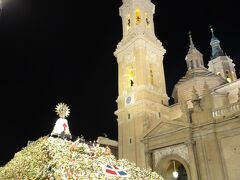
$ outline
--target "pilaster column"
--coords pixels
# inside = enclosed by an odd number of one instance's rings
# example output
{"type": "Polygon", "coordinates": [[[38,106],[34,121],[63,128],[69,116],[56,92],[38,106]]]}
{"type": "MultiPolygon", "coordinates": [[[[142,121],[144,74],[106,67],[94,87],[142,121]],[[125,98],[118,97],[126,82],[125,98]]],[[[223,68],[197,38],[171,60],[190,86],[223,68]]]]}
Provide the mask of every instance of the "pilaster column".
{"type": "Polygon", "coordinates": [[[194,151],[194,149],[195,141],[191,140],[189,140],[185,142],[185,145],[187,145],[189,154],[189,163],[191,175],[191,179],[194,180],[196,180],[200,179],[198,177],[198,173],[196,157],[194,151]]]}
{"type": "Polygon", "coordinates": [[[145,151],[145,156],[146,168],[151,168],[152,170],[153,166],[152,152],[153,151],[145,151]]]}

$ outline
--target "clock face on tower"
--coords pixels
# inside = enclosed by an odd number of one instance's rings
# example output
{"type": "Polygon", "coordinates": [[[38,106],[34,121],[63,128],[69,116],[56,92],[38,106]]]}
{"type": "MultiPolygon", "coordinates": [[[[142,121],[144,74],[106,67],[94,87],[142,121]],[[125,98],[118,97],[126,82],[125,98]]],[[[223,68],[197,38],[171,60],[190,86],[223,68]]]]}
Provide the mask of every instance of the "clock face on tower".
{"type": "Polygon", "coordinates": [[[130,96],[129,95],[126,99],[126,104],[130,104],[131,103],[132,97],[130,96]]]}
{"type": "Polygon", "coordinates": [[[125,100],[125,105],[129,105],[129,104],[133,103],[133,97],[134,96],[130,95],[126,97],[125,100]]]}

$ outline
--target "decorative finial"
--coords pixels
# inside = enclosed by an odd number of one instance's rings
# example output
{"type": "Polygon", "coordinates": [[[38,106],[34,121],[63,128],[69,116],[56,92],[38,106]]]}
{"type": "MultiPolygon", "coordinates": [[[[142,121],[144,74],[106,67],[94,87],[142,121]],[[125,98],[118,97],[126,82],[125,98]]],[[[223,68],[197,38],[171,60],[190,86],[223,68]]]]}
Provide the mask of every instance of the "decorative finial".
{"type": "Polygon", "coordinates": [[[62,103],[58,103],[56,107],[55,106],[55,111],[60,118],[64,118],[69,116],[70,112],[70,110],[68,106],[66,104],[62,103]]]}
{"type": "Polygon", "coordinates": [[[105,133],[103,133],[105,138],[107,138],[109,136],[105,133]]]}
{"type": "Polygon", "coordinates": [[[190,42],[190,46],[191,50],[193,48],[195,48],[192,38],[191,31],[189,31],[189,36],[190,42]]]}
{"type": "Polygon", "coordinates": [[[213,26],[211,25],[210,24],[210,29],[212,36],[212,40],[217,40],[217,39],[214,34],[213,26]]]}
{"type": "Polygon", "coordinates": [[[213,27],[214,26],[210,25],[210,30],[213,34],[213,27]]]}

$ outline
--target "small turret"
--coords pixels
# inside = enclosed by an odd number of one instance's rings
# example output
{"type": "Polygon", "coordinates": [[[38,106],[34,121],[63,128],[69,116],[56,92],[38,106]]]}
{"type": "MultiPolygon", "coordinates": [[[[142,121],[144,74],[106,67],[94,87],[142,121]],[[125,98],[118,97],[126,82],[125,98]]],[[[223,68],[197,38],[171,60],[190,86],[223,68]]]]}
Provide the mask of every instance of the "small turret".
{"type": "Polygon", "coordinates": [[[187,63],[188,70],[198,68],[204,67],[203,58],[202,52],[201,54],[196,48],[193,42],[191,32],[189,32],[190,45],[189,50],[187,54],[185,59],[187,63]]]}

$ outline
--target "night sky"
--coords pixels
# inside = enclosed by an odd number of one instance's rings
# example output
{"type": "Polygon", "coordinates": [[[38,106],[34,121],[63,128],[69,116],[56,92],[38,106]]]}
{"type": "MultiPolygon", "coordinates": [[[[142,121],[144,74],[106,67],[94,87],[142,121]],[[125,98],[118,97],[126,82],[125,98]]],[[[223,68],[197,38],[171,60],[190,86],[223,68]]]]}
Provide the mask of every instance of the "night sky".
{"type": "MultiPolygon", "coordinates": [[[[71,134],[77,136],[83,135],[86,140],[96,140],[98,136],[104,136],[104,132],[112,139],[117,139],[117,123],[114,111],[118,108],[116,103],[118,86],[117,81],[117,63],[113,53],[117,44],[122,39],[122,24],[118,8],[123,4],[121,0],[84,1],[79,0],[11,0],[4,5],[0,20],[1,104],[2,108],[1,121],[0,166],[12,159],[14,154],[27,145],[28,140],[36,140],[40,137],[50,134],[58,117],[55,112],[55,106],[60,102],[66,103],[70,108],[71,113],[68,118],[71,134]]],[[[185,1],[151,0],[156,6],[154,19],[156,36],[160,39],[167,51],[164,58],[165,73],[168,95],[171,96],[173,86],[186,72],[185,58],[189,45],[188,32],[192,31],[193,40],[198,50],[204,54],[205,66],[207,64],[211,54],[209,25],[213,25],[215,34],[220,39],[222,48],[233,60],[236,65],[236,70],[239,78],[240,62],[240,44],[239,6],[230,1],[212,3],[201,1],[185,1]]]]}

